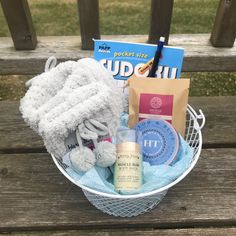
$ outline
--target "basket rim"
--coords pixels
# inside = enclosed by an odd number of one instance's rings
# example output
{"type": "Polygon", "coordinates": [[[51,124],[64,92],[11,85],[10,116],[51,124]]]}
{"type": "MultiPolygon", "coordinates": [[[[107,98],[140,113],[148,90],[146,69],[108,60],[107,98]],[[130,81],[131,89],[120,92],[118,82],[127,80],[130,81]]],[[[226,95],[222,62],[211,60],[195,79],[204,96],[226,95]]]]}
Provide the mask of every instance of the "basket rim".
{"type": "Polygon", "coordinates": [[[112,194],[98,191],[85,186],[75,182],[75,180],[71,177],[69,175],[60,165],[58,162],[57,158],[52,154],[51,155],[54,162],[63,175],[73,183],[81,188],[81,189],[100,196],[103,197],[113,198],[120,199],[130,199],[141,198],[157,194],[167,190],[172,187],[178,183],[187,176],[194,167],[199,159],[202,148],[202,133],[198,122],[197,121],[197,114],[193,108],[188,104],[187,110],[192,117],[196,120],[195,125],[196,125],[195,129],[196,129],[199,135],[199,147],[196,154],[194,155],[196,156],[194,160],[191,164],[188,169],[187,169],[175,180],[169,184],[162,187],[149,192],[142,193],[136,194],[125,195],[117,194],[112,194]]]}

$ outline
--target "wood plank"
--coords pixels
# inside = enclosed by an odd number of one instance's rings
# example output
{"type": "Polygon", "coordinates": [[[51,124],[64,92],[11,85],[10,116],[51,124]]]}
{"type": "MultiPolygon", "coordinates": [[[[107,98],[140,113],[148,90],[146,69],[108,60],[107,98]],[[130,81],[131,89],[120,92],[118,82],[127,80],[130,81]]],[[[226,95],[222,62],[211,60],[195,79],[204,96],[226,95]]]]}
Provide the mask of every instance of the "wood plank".
{"type": "Polygon", "coordinates": [[[80,189],[71,183],[59,172],[48,154],[12,154],[0,155],[0,190],[1,188],[0,201],[1,208],[0,215],[0,231],[41,230],[97,229],[131,228],[136,230],[144,228],[170,228],[216,227],[224,227],[235,226],[236,222],[236,203],[235,199],[236,189],[235,181],[236,175],[236,161],[235,157],[236,153],[236,149],[210,149],[203,150],[199,162],[192,172],[182,181],[170,190],[162,202],[154,209],[148,213],[136,217],[128,218],[113,217],[103,213],[92,206],[83,195],[80,189]]]}
{"type": "MultiPolygon", "coordinates": [[[[63,231],[65,230],[57,231],[48,231],[44,232],[40,231],[28,232],[11,232],[11,236],[33,236],[37,235],[44,236],[76,236],[80,235],[85,236],[123,236],[127,235],[132,236],[142,236],[140,235],[147,236],[187,236],[185,235],[192,236],[226,236],[224,235],[231,236],[236,236],[236,228],[192,228],[190,229],[142,229],[144,230],[127,229],[97,230],[71,230],[63,231]]],[[[1,235],[6,236],[6,233],[0,234],[1,235]]]]}
{"type": "Polygon", "coordinates": [[[152,0],[151,3],[151,17],[150,24],[149,37],[148,42],[151,43],[156,44],[158,40],[161,36],[165,37],[165,42],[166,46],[168,44],[170,28],[172,15],[172,11],[174,2],[173,0],[152,0]]]}
{"type": "Polygon", "coordinates": [[[1,0],[2,9],[6,19],[14,44],[16,50],[30,50],[35,49],[35,48],[37,44],[37,40],[35,30],[33,24],[29,7],[27,0],[1,0]]]}
{"type": "MultiPolygon", "coordinates": [[[[93,51],[81,50],[81,44],[78,36],[50,36],[48,37],[39,37],[38,47],[32,51],[15,51],[10,38],[0,37],[0,74],[33,74],[42,73],[44,69],[44,65],[47,58],[53,55],[57,57],[59,61],[71,60],[75,60],[86,57],[93,57],[93,51]]],[[[236,45],[232,48],[216,48],[212,47],[209,41],[210,34],[195,35],[170,35],[169,45],[185,47],[185,57],[183,67],[183,71],[197,71],[201,72],[214,71],[236,71],[236,45]]],[[[147,42],[147,35],[111,35],[109,36],[104,36],[101,38],[124,41],[137,42],[147,42]]]]}
{"type": "Polygon", "coordinates": [[[204,147],[236,147],[236,123],[235,125],[236,117],[236,97],[229,97],[220,96],[216,97],[190,97],[190,103],[197,112],[200,108],[204,113],[206,118],[206,122],[205,126],[202,131],[203,139],[203,143],[204,147]]]}
{"type": "Polygon", "coordinates": [[[98,0],[77,0],[79,12],[80,26],[82,45],[82,49],[86,50],[90,50],[93,49],[94,43],[93,44],[93,39],[100,39],[99,22],[99,4],[98,0]]]}
{"type": "MultiPolygon", "coordinates": [[[[202,109],[206,117],[206,124],[203,130],[203,141],[204,147],[236,147],[236,122],[235,124],[236,116],[235,107],[236,101],[236,97],[190,97],[190,103],[198,112],[198,109],[202,109]]],[[[0,153],[39,152],[46,152],[40,137],[25,124],[18,109],[20,103],[16,102],[5,101],[0,103],[0,153]]]]}
{"type": "Polygon", "coordinates": [[[40,152],[40,150],[45,150],[41,137],[37,135],[34,131],[27,126],[23,120],[19,111],[19,102],[1,102],[0,105],[0,142],[0,151],[5,150],[4,152],[12,151],[16,150],[16,152],[25,152],[27,148],[32,151],[40,152]]]}
{"type": "Polygon", "coordinates": [[[234,44],[235,39],[236,35],[236,13],[235,15],[236,9],[236,1],[232,0],[220,0],[216,16],[211,35],[211,41],[214,46],[219,47],[232,47],[234,44]]]}

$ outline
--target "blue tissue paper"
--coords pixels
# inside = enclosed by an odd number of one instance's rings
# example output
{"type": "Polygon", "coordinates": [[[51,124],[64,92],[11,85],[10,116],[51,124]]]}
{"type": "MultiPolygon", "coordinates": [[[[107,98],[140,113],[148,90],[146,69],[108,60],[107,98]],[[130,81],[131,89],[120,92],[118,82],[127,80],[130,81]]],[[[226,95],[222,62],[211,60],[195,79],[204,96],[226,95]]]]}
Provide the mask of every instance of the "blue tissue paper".
{"type": "Polygon", "coordinates": [[[185,140],[180,136],[180,146],[177,159],[175,163],[171,165],[151,165],[147,162],[143,162],[143,184],[141,188],[137,190],[130,192],[116,192],[113,183],[113,177],[112,168],[103,168],[96,166],[86,172],[79,172],[74,170],[70,162],[69,153],[63,157],[63,161],[67,166],[66,170],[69,175],[74,181],[76,183],[81,186],[85,186],[94,190],[101,192],[112,194],[135,194],[146,193],[160,188],[165,186],[169,184],[178,178],[181,174],[187,170],[191,163],[193,155],[193,150],[185,140]]]}

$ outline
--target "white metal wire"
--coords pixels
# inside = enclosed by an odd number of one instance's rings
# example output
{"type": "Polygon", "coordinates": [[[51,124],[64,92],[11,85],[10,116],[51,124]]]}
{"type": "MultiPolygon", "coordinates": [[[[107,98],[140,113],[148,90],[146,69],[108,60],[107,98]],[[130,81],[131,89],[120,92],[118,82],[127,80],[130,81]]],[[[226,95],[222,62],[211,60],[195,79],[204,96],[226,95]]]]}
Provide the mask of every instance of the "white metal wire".
{"type": "Polygon", "coordinates": [[[108,214],[116,216],[125,217],[130,217],[139,215],[148,211],[155,207],[163,198],[167,192],[169,188],[173,186],[182,180],[193,168],[197,162],[199,158],[202,146],[202,137],[201,130],[205,123],[205,119],[204,115],[201,110],[199,116],[195,111],[189,104],[187,108],[186,125],[186,130],[185,139],[193,149],[193,155],[192,160],[187,170],[179,177],[171,183],[163,187],[147,193],[138,194],[134,195],[116,195],[105,193],[100,192],[81,185],[75,182],[69,175],[66,171],[66,167],[60,160],[51,155],[56,165],[63,174],[72,182],[80,187],[83,191],[88,200],[97,208],[102,211],[108,214]],[[201,120],[201,124],[199,126],[198,120],[201,120]]]}
{"type": "Polygon", "coordinates": [[[106,197],[91,193],[90,191],[84,190],[83,191],[84,193],[87,198],[95,207],[104,212],[110,215],[118,216],[123,217],[130,217],[139,215],[148,211],[154,208],[163,198],[167,192],[167,190],[162,192],[158,194],[154,194],[149,196],[136,198],[134,199],[123,199],[108,197],[106,197]]]}

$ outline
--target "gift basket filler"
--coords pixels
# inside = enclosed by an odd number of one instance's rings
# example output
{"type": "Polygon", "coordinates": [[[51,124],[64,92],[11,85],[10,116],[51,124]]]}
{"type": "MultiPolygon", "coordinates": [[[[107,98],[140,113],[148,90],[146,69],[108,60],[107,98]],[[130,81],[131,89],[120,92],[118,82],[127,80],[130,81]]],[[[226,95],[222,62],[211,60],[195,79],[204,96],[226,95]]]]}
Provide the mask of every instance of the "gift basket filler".
{"type": "Polygon", "coordinates": [[[94,206],[102,211],[111,215],[125,217],[137,216],[150,210],[160,202],[170,188],[179,182],[193,169],[199,158],[202,146],[202,136],[201,131],[205,122],[205,118],[201,110],[197,113],[188,103],[189,79],[180,78],[184,50],[180,48],[169,47],[164,45],[164,39],[160,38],[157,45],[141,44],[99,40],[95,40],[94,59],[86,58],[75,61],[67,61],[56,65],[56,57],[50,57],[45,64],[45,72],[35,77],[26,83],[28,89],[20,104],[20,110],[26,123],[41,136],[47,149],[59,170],[72,182],[81,188],[87,198],[94,206]]]}

